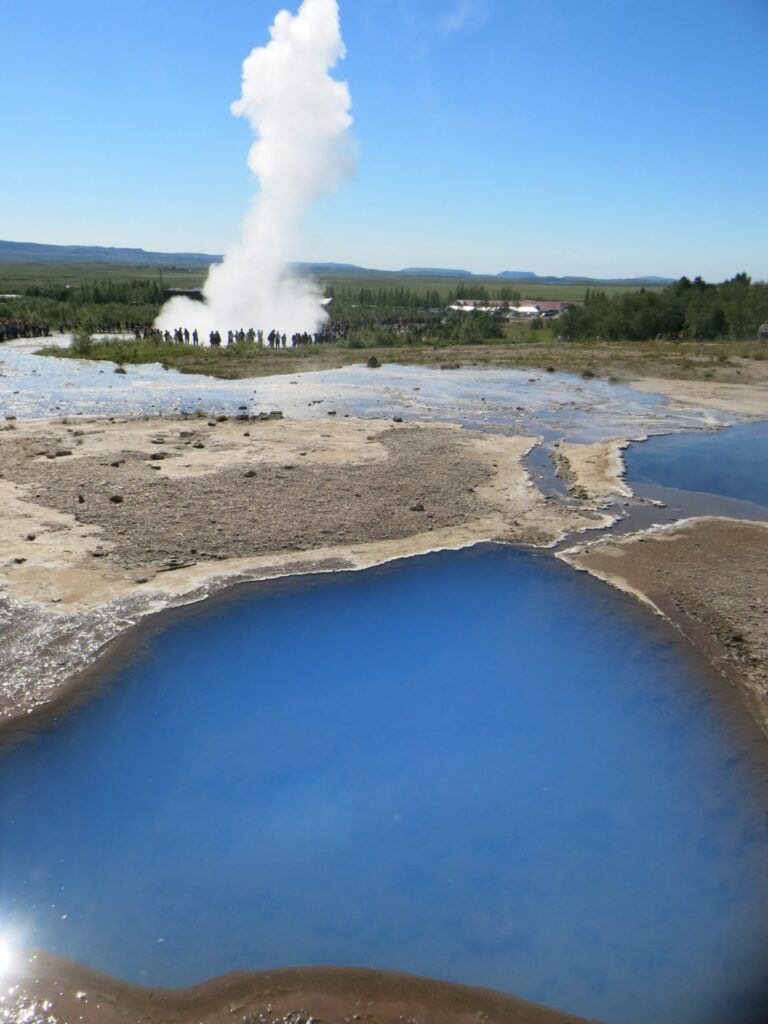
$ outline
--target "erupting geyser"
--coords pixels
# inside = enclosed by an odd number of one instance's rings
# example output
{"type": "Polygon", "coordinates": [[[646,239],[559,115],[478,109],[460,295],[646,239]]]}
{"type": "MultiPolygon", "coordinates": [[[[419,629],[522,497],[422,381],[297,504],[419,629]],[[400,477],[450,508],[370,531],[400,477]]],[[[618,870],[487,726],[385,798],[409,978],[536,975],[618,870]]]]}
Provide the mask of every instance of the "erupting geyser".
{"type": "Polygon", "coordinates": [[[243,63],[242,96],[231,107],[233,115],[247,117],[257,137],[250,150],[247,162],[259,181],[260,190],[246,218],[241,242],[228,253],[221,264],[211,267],[204,289],[204,304],[177,296],[163,307],[155,326],[172,331],[179,327],[197,328],[204,341],[211,330],[275,329],[290,336],[296,331],[315,331],[326,319],[321,294],[313,282],[293,276],[289,270],[301,220],[310,204],[342,181],[352,165],[345,142],[352,119],[349,112],[351,101],[347,85],[332,78],[329,72],[346,53],[341,35],[337,0],[304,0],[295,16],[280,10],[270,30],[271,42],[253,50],[243,63]]]}

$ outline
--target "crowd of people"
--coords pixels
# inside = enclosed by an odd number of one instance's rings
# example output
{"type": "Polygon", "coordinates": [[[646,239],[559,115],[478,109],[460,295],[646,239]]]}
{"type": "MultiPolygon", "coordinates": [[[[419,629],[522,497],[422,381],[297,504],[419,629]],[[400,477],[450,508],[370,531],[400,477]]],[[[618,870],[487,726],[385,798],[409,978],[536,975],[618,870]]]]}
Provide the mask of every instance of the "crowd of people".
{"type": "Polygon", "coordinates": [[[50,324],[46,321],[22,319],[0,319],[0,342],[3,342],[20,338],[27,338],[46,337],[50,335],[50,324]]]}
{"type": "MultiPolygon", "coordinates": [[[[151,326],[137,325],[132,329],[136,339],[153,340],[167,344],[176,344],[197,346],[206,342],[212,348],[247,344],[274,349],[286,349],[289,345],[289,339],[287,334],[274,329],[265,334],[263,330],[253,328],[227,331],[225,336],[218,330],[211,330],[206,340],[198,330],[179,327],[172,332],[167,329],[163,331],[151,326]]],[[[316,332],[296,332],[289,338],[292,347],[333,343],[346,339],[350,326],[345,323],[333,323],[329,322],[316,332]]]]}
{"type": "MultiPolygon", "coordinates": [[[[160,343],[198,346],[202,344],[215,348],[247,344],[273,349],[337,343],[346,341],[353,328],[377,328],[387,330],[412,330],[426,327],[423,323],[415,324],[406,318],[387,317],[361,321],[351,324],[345,321],[328,321],[316,332],[296,332],[290,336],[275,329],[266,332],[252,328],[228,331],[224,334],[217,330],[210,331],[207,337],[197,329],[178,328],[172,332],[168,330],[161,331],[152,324],[134,322],[126,323],[100,322],[91,328],[92,333],[105,335],[130,333],[138,340],[148,340],[160,343]]],[[[47,337],[51,335],[51,326],[48,321],[20,318],[0,319],[0,342],[21,338],[47,337]]],[[[73,323],[58,323],[55,328],[58,334],[76,333],[80,325],[73,323]]]]}

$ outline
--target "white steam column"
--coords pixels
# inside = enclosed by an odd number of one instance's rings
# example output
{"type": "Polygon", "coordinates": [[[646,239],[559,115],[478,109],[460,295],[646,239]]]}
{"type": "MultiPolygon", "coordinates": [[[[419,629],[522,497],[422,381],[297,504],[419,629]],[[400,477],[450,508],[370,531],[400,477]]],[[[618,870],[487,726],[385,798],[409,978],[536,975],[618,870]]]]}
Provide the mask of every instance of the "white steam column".
{"type": "Polygon", "coordinates": [[[242,97],[231,105],[233,115],[247,117],[256,135],[247,162],[259,181],[259,191],[244,222],[241,242],[226,255],[222,263],[211,267],[203,290],[205,303],[182,297],[172,298],[160,312],[155,326],[171,332],[180,327],[197,328],[205,343],[211,330],[277,330],[290,336],[295,332],[314,332],[327,318],[319,291],[313,282],[290,275],[288,265],[295,252],[301,222],[310,203],[340,184],[353,169],[348,137],[351,100],[347,84],[333,79],[329,73],[346,53],[341,35],[337,0],[304,0],[295,16],[282,9],[270,29],[271,42],[253,50],[243,63],[242,97]]]}

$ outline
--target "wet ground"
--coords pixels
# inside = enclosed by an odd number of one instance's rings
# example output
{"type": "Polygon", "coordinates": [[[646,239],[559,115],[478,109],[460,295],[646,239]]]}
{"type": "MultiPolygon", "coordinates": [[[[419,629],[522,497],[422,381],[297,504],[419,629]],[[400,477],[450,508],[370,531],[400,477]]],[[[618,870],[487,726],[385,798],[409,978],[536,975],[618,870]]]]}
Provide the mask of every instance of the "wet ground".
{"type": "Polygon", "coordinates": [[[167,414],[203,410],[234,414],[242,409],[252,414],[280,409],[286,416],[321,419],[329,414],[402,418],[427,422],[448,422],[507,433],[537,435],[549,442],[561,439],[585,442],[715,426],[730,421],[724,414],[694,409],[671,409],[660,397],[641,393],[621,384],[538,371],[471,369],[438,369],[389,365],[373,370],[360,366],[295,376],[226,381],[163,370],[159,365],[126,366],[124,374],[115,374],[113,364],[35,356],[41,340],[5,344],[0,351],[0,407],[21,418],[84,415],[167,414]]]}

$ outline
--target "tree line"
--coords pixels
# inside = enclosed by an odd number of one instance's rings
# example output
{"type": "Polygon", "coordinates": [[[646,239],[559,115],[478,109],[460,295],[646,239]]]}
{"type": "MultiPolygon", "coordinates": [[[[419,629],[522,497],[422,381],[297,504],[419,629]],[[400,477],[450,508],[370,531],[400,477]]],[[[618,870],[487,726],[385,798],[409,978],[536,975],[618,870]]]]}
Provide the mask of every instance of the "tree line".
{"type": "Polygon", "coordinates": [[[689,339],[702,340],[744,340],[754,338],[760,325],[768,319],[768,283],[753,281],[745,272],[719,284],[710,284],[698,276],[692,281],[685,277],[664,289],[651,291],[643,289],[610,297],[599,290],[587,290],[583,308],[573,307],[564,314],[560,322],[560,334],[568,340],[604,339],[609,340],[689,339]]]}

